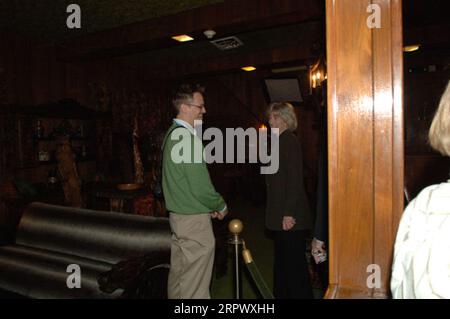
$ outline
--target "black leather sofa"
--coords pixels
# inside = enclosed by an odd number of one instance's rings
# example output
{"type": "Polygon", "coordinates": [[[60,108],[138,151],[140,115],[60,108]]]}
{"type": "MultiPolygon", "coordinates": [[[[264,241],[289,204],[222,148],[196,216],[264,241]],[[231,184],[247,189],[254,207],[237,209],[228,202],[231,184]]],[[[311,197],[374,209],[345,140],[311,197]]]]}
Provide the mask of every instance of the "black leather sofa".
{"type": "Polygon", "coordinates": [[[0,290],[16,296],[23,296],[31,298],[104,298],[137,297],[135,292],[126,290],[140,289],[142,295],[149,297],[166,297],[166,291],[156,291],[165,288],[169,266],[170,252],[170,226],[167,218],[156,218],[125,214],[81,209],[37,203],[32,203],[25,210],[20,222],[14,244],[0,247],[0,290]],[[67,271],[70,264],[78,265],[81,273],[81,288],[68,288],[67,280],[72,273],[67,271]],[[141,290],[149,288],[150,293],[146,295],[141,290]],[[143,288],[143,284],[149,285],[143,288]]]}

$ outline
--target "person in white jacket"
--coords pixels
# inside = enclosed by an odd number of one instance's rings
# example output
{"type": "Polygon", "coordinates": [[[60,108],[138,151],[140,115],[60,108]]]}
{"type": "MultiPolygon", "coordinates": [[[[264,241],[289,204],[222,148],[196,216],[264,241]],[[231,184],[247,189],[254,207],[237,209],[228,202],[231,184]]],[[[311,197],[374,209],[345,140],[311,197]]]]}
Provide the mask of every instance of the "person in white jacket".
{"type": "MultiPolygon", "coordinates": [[[[401,218],[394,249],[394,256],[391,279],[391,287],[392,297],[406,299],[423,298],[430,299],[441,298],[450,299],[450,179],[445,182],[427,187],[421,191],[417,197],[408,204],[401,218]]],[[[450,81],[443,95],[429,131],[429,139],[431,146],[445,156],[450,156],[450,81]]]]}

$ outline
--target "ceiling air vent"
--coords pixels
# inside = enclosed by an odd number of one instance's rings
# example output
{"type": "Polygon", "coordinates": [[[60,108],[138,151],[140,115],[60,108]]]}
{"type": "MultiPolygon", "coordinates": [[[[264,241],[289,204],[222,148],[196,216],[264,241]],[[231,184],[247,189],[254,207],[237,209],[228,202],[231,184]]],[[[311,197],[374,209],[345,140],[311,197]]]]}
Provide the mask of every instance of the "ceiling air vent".
{"type": "Polygon", "coordinates": [[[243,45],[242,41],[236,37],[235,36],[229,37],[218,39],[210,42],[213,44],[219,49],[222,50],[228,50],[237,48],[243,45]]]}

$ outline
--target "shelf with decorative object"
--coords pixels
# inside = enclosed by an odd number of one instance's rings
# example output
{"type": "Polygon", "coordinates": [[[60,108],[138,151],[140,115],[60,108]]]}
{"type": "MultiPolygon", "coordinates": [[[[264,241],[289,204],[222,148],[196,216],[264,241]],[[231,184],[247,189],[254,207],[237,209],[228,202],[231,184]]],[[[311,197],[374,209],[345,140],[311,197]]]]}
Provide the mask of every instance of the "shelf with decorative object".
{"type": "Polygon", "coordinates": [[[34,183],[41,182],[46,182],[46,170],[58,165],[57,152],[62,143],[67,140],[74,154],[75,164],[83,164],[81,170],[84,175],[95,175],[97,155],[101,146],[98,141],[97,133],[100,122],[108,121],[109,117],[108,113],[99,113],[81,105],[73,100],[61,100],[63,101],[49,103],[44,105],[28,106],[9,105],[2,109],[0,115],[8,125],[9,154],[15,154],[7,158],[8,164],[18,175],[34,183]]]}

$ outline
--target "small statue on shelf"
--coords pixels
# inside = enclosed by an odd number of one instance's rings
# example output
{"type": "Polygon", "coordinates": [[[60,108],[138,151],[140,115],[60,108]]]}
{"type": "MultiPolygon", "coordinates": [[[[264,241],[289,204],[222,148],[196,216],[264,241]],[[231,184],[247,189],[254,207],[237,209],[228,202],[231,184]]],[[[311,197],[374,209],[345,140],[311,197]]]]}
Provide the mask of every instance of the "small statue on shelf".
{"type": "Polygon", "coordinates": [[[61,181],[63,186],[64,194],[66,202],[71,206],[76,207],[82,207],[81,190],[81,183],[77,171],[75,159],[75,155],[70,144],[69,139],[63,138],[60,143],[56,152],[56,156],[58,163],[58,170],[61,177],[61,181]]]}
{"type": "Polygon", "coordinates": [[[133,140],[133,156],[134,160],[135,176],[135,182],[139,184],[143,184],[144,182],[144,172],[143,165],[139,148],[139,142],[138,124],[137,113],[134,118],[133,140]]]}

